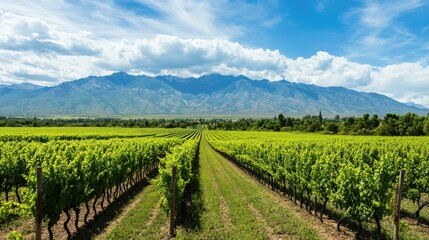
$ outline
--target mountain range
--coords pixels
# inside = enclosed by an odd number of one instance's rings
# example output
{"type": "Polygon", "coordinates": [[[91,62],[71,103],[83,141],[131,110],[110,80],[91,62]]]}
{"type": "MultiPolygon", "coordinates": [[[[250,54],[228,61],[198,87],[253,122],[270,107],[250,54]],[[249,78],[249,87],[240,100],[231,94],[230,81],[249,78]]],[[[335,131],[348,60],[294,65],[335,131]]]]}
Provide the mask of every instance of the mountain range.
{"type": "Polygon", "coordinates": [[[170,76],[161,76],[151,77],[142,75],[136,76],[121,72],[106,76],[93,76],[59,84],[53,87],[43,87],[30,84],[0,85],[0,115],[15,116],[82,116],[95,117],[118,116],[163,116],[167,115],[184,116],[272,116],[282,113],[287,116],[317,115],[320,110],[326,116],[333,116],[337,114],[341,116],[359,116],[365,113],[384,115],[388,113],[402,114],[412,112],[425,116],[429,110],[416,105],[401,103],[381,94],[373,93],[359,92],[341,87],[323,87],[300,83],[293,83],[285,80],[272,82],[267,80],[253,80],[243,76],[228,76],[216,74],[204,75],[198,78],[182,78],[170,76]]]}

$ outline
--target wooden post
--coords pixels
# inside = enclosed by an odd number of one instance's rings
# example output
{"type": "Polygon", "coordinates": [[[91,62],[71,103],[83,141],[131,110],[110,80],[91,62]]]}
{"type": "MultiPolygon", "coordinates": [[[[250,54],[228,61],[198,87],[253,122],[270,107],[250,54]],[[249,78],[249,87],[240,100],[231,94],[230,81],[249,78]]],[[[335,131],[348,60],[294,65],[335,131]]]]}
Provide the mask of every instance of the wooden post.
{"type": "Polygon", "coordinates": [[[42,222],[42,170],[41,166],[38,166],[37,169],[37,189],[36,216],[36,227],[35,225],[36,233],[36,240],[41,240],[42,222]]]}
{"type": "Polygon", "coordinates": [[[317,198],[317,194],[315,197],[315,203],[314,204],[315,208],[314,211],[316,217],[317,215],[317,205],[318,203],[317,198]]]}
{"type": "Polygon", "coordinates": [[[402,192],[405,170],[401,169],[400,174],[398,186],[396,191],[395,202],[394,219],[394,223],[393,240],[399,240],[399,229],[400,217],[400,213],[401,207],[400,209],[401,202],[402,192]]]}
{"type": "Polygon", "coordinates": [[[173,166],[172,177],[172,193],[171,198],[170,217],[170,235],[172,238],[175,234],[175,227],[176,209],[176,170],[176,166],[173,166]]]}

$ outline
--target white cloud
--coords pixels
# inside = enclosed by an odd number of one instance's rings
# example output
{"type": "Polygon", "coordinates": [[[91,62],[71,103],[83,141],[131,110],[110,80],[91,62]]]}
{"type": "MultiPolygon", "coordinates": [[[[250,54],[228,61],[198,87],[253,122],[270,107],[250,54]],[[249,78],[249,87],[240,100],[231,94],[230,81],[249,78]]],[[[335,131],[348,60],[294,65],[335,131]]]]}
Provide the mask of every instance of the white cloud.
{"type": "Polygon", "coordinates": [[[99,60],[98,64],[105,68],[114,68],[119,65],[127,70],[138,69],[144,69],[152,72],[157,73],[166,68],[172,69],[193,68],[207,66],[199,69],[201,74],[208,70],[210,66],[216,66],[221,64],[225,64],[229,67],[244,68],[251,69],[255,71],[264,71],[268,69],[275,70],[280,73],[287,59],[276,50],[250,49],[245,47],[238,43],[219,39],[208,40],[198,39],[182,39],[175,36],[163,35],[159,35],[152,39],[143,39],[132,43],[125,41],[112,44],[107,44],[105,50],[99,60]]]}
{"type": "Polygon", "coordinates": [[[361,15],[360,23],[372,28],[376,28],[378,29],[390,27],[393,21],[399,16],[405,12],[415,9],[423,5],[423,0],[410,0],[404,1],[398,0],[390,1],[392,0],[384,1],[371,1],[366,1],[366,2],[364,7],[358,10],[361,15]]]}
{"type": "Polygon", "coordinates": [[[51,0],[1,0],[0,5],[0,11],[11,12],[27,17],[39,19],[66,32],[76,32],[83,31],[92,33],[97,38],[114,40],[129,39],[134,41],[143,38],[150,38],[160,34],[174,35],[183,38],[194,38],[211,39],[215,38],[226,39],[232,39],[242,36],[250,31],[256,31],[261,27],[270,27],[281,22],[281,17],[269,11],[270,7],[275,9],[277,0],[267,1],[258,1],[254,3],[249,3],[245,1],[236,1],[222,0],[218,1],[204,0],[145,0],[123,1],[123,4],[118,4],[111,0],[107,1],[77,1],[57,0],[54,5],[51,0]],[[250,22],[253,26],[251,30],[245,27],[250,22]],[[134,4],[127,9],[127,4],[134,4]],[[140,13],[137,9],[142,9],[140,13]]]}
{"type": "Polygon", "coordinates": [[[399,64],[396,64],[383,67],[375,67],[371,73],[371,83],[365,86],[358,88],[359,90],[379,92],[403,102],[413,102],[429,106],[429,87],[428,83],[429,77],[429,65],[422,63],[403,63],[399,64]]]}
{"type": "Polygon", "coordinates": [[[411,14],[424,6],[429,2],[422,0],[410,0],[406,1],[398,0],[383,0],[379,1],[373,0],[362,0],[363,6],[353,9],[344,15],[344,19],[347,25],[353,26],[354,33],[346,50],[348,58],[354,59],[362,61],[370,60],[379,64],[394,63],[399,63],[404,61],[404,59],[420,59],[424,61],[429,60],[427,57],[428,51],[422,50],[421,46],[426,44],[427,40],[422,38],[414,30],[407,27],[402,17],[406,16],[412,18],[411,14]]]}
{"type": "Polygon", "coordinates": [[[5,83],[9,84],[16,83],[29,82],[35,84],[49,86],[55,85],[65,81],[73,80],[91,75],[101,75],[111,73],[111,71],[107,71],[101,68],[94,66],[95,57],[87,56],[77,56],[49,54],[41,54],[34,52],[24,52],[4,50],[0,50],[0,73],[0,83],[5,83]]]}
{"type": "Polygon", "coordinates": [[[26,17],[7,12],[0,13],[0,48],[9,50],[20,51],[31,51],[40,53],[51,52],[67,55],[84,55],[88,54],[91,55],[97,53],[98,51],[94,45],[94,41],[89,38],[90,33],[81,31],[79,32],[71,33],[58,31],[56,27],[50,26],[45,22],[35,18],[26,17]]]}
{"type": "Polygon", "coordinates": [[[333,56],[325,52],[318,52],[317,54],[307,59],[299,58],[289,63],[289,67],[285,73],[285,78],[297,82],[302,82],[324,86],[342,86],[350,88],[367,85],[370,81],[371,66],[354,63],[347,60],[346,58],[333,56]]]}

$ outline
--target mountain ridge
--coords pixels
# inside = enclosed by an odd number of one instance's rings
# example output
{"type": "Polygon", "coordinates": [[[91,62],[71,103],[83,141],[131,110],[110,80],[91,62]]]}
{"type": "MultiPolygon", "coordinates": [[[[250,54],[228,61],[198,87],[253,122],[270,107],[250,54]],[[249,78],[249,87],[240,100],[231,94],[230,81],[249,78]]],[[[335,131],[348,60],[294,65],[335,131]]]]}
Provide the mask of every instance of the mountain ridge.
{"type": "Polygon", "coordinates": [[[211,116],[216,115],[253,116],[272,116],[281,113],[291,116],[301,116],[323,112],[325,116],[333,116],[337,114],[341,116],[361,115],[365,113],[384,115],[388,113],[402,114],[412,112],[425,116],[429,110],[403,104],[382,94],[359,92],[342,87],[324,87],[300,83],[295,83],[284,80],[272,82],[265,80],[253,80],[244,76],[235,76],[215,74],[205,75],[198,78],[182,78],[171,76],[161,76],[151,77],[143,75],[130,75],[124,72],[118,72],[107,76],[91,76],[73,81],[65,82],[53,87],[21,87],[10,88],[0,85],[0,115],[74,116],[117,116],[182,115],[211,116]]]}

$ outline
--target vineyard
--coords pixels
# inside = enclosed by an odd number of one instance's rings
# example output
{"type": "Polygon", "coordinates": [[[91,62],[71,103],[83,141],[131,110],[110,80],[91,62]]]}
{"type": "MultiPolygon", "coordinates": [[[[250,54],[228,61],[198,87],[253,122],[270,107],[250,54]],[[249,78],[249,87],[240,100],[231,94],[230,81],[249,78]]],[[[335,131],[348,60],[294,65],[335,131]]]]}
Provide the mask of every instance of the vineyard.
{"type": "Polygon", "coordinates": [[[418,137],[410,138],[356,137],[289,134],[276,133],[234,132],[210,131],[208,135],[209,142],[215,149],[227,156],[248,172],[274,189],[288,194],[295,203],[299,200],[301,208],[305,203],[305,208],[311,212],[311,207],[320,211],[320,220],[323,221],[323,214],[329,201],[335,207],[342,210],[343,216],[338,223],[338,230],[342,221],[347,218],[358,223],[358,231],[362,232],[362,223],[374,220],[377,226],[378,235],[382,236],[381,220],[392,213],[393,196],[395,191],[395,186],[398,181],[400,168],[406,170],[404,185],[403,196],[415,202],[414,213],[418,225],[421,223],[420,212],[429,202],[429,139],[418,137]]]}
{"type": "Polygon", "coordinates": [[[67,236],[71,238],[71,232],[67,226],[70,219],[70,211],[74,211],[76,229],[79,229],[78,225],[81,206],[85,206],[83,222],[88,223],[88,216],[91,210],[97,215],[97,201],[103,210],[107,204],[117,200],[119,196],[127,191],[156,169],[160,161],[166,164],[176,161],[179,156],[174,155],[180,146],[187,151],[188,142],[195,145],[197,137],[198,132],[190,130],[163,130],[131,131],[123,130],[119,132],[114,129],[69,129],[65,132],[61,128],[55,129],[41,129],[38,135],[31,129],[13,129],[10,134],[0,134],[0,184],[3,195],[0,207],[0,222],[7,222],[12,218],[36,214],[36,170],[39,165],[43,170],[43,186],[42,207],[43,219],[47,224],[50,239],[54,238],[52,227],[60,220],[61,213],[66,215],[64,226],[67,236]],[[76,135],[73,130],[78,130],[76,135]]]}
{"type": "MultiPolygon", "coordinates": [[[[170,234],[166,232],[168,214],[178,218],[176,237],[185,239],[206,238],[260,238],[283,239],[292,234],[297,239],[322,239],[327,237],[299,218],[308,218],[291,212],[294,203],[318,221],[335,221],[337,225],[333,234],[342,226],[361,237],[390,237],[395,190],[401,168],[406,171],[404,182],[402,215],[406,217],[403,229],[411,239],[424,239],[429,237],[429,139],[425,137],[366,137],[264,132],[205,131],[201,129],[77,128],[2,128],[0,134],[0,239],[34,239],[34,219],[37,214],[37,168],[42,168],[42,187],[41,216],[43,220],[43,239],[82,239],[85,231],[119,205],[127,205],[126,200],[131,193],[141,191],[141,210],[128,216],[101,239],[164,238],[170,234]],[[197,222],[197,227],[191,228],[183,223],[184,214],[197,222]],[[129,227],[126,223],[128,219],[145,219],[140,226],[129,227]],[[286,205],[282,202],[291,202],[292,206],[286,205]],[[189,214],[190,209],[197,212],[189,214]]],[[[91,232],[88,238],[92,238],[100,232],[91,232]]],[[[326,223],[316,223],[326,229],[326,223]]]]}

